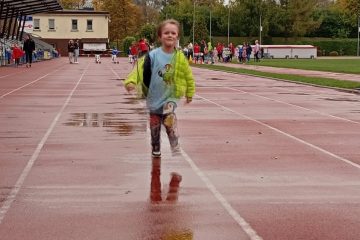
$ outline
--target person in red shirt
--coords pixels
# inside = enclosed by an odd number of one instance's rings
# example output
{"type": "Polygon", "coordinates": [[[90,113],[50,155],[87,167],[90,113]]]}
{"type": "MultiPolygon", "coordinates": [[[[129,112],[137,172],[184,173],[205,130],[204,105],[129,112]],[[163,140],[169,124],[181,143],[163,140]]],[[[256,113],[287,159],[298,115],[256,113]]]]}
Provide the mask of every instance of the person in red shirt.
{"type": "Polygon", "coordinates": [[[193,48],[194,56],[195,63],[199,63],[198,62],[200,58],[200,45],[199,47],[198,43],[195,43],[193,48]]]}
{"type": "Polygon", "coordinates": [[[135,42],[133,42],[131,47],[130,49],[130,53],[132,57],[132,61],[131,59],[130,63],[135,63],[137,59],[139,51],[139,47],[137,43],[135,42]]]}
{"type": "Polygon", "coordinates": [[[230,53],[230,62],[231,62],[233,57],[235,54],[235,48],[233,44],[234,43],[230,43],[229,45],[230,53]]]}
{"type": "Polygon", "coordinates": [[[18,67],[20,63],[20,59],[24,54],[24,52],[19,48],[17,44],[14,44],[12,51],[13,51],[12,56],[12,57],[15,61],[15,66],[18,67]]]}
{"type": "Polygon", "coordinates": [[[219,63],[222,59],[223,47],[222,43],[219,42],[216,47],[218,58],[219,63]]]}
{"type": "Polygon", "coordinates": [[[140,57],[146,54],[149,50],[149,48],[147,44],[146,39],[140,39],[139,42],[139,57],[140,57]]]}

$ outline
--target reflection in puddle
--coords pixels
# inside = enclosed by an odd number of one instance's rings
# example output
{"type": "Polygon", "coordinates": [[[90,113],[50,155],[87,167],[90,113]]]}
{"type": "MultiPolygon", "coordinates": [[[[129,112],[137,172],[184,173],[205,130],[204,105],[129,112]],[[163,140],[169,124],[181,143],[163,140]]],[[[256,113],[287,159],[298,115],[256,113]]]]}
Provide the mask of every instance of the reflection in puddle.
{"type": "Polygon", "coordinates": [[[133,134],[136,132],[146,132],[146,119],[142,120],[137,120],[125,119],[123,116],[127,114],[119,113],[72,113],[70,118],[64,125],[68,126],[79,127],[101,127],[105,128],[107,132],[114,133],[119,135],[126,136],[133,134]]]}
{"type": "Polygon", "coordinates": [[[161,206],[160,203],[167,203],[173,208],[157,208],[158,212],[153,212],[154,216],[149,219],[156,219],[156,222],[152,225],[150,222],[149,227],[152,229],[157,229],[153,232],[148,234],[146,239],[152,239],[156,240],[160,239],[165,240],[193,240],[193,233],[186,225],[188,224],[182,224],[178,214],[182,211],[179,211],[178,207],[175,203],[177,202],[179,193],[180,183],[182,179],[181,175],[177,173],[171,173],[171,177],[167,194],[166,201],[162,201],[163,198],[162,195],[160,175],[161,175],[161,157],[153,157],[152,160],[151,178],[150,195],[150,201],[153,206],[161,206]]]}
{"type": "Polygon", "coordinates": [[[324,100],[333,101],[339,101],[354,102],[359,102],[359,100],[352,99],[346,98],[323,98],[324,100]]]}
{"type": "MultiPolygon", "coordinates": [[[[160,176],[161,174],[161,158],[159,157],[153,157],[152,160],[151,182],[150,195],[150,199],[152,203],[159,203],[162,201],[161,184],[160,176]]],[[[167,194],[166,201],[169,202],[173,203],[177,202],[179,193],[180,183],[182,181],[182,177],[179,173],[174,172],[172,174],[171,172],[171,177],[169,185],[169,189],[167,194]]]]}
{"type": "Polygon", "coordinates": [[[285,93],[284,91],[283,93],[279,93],[277,94],[284,95],[309,95],[311,94],[296,92],[287,92],[285,93]]]}

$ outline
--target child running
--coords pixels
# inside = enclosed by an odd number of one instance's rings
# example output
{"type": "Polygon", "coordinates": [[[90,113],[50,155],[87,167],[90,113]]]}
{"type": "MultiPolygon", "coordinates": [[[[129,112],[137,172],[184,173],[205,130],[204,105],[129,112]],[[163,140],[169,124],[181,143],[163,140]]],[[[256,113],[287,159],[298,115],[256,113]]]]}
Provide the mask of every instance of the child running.
{"type": "Polygon", "coordinates": [[[157,34],[161,43],[161,47],[153,50],[147,54],[143,58],[139,59],[136,66],[125,81],[125,87],[127,91],[131,91],[137,88],[146,99],[147,104],[150,114],[150,121],[152,157],[161,157],[160,140],[161,123],[165,126],[167,134],[169,139],[172,152],[176,154],[180,150],[178,141],[177,122],[175,112],[178,100],[183,96],[187,97],[185,102],[190,103],[195,92],[195,84],[191,69],[185,56],[182,52],[176,50],[176,44],[179,37],[179,33],[180,25],[176,20],[171,19],[163,21],[158,27],[157,34]]]}

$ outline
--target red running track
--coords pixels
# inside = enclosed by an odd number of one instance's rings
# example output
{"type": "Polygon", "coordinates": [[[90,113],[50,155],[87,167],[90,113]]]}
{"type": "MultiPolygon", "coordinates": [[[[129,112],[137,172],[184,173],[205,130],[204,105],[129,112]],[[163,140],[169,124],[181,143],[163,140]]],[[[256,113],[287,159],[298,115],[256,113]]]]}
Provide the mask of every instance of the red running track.
{"type": "Polygon", "coordinates": [[[151,159],[147,126],[147,115],[142,103],[124,91],[122,81],[132,67],[122,58],[119,65],[111,64],[109,59],[103,59],[102,64],[95,64],[93,59],[81,58],[80,64],[67,65],[66,58],[34,64],[32,69],[20,68],[0,68],[0,237],[7,240],[84,239],[223,239],[271,239],[275,240],[302,239],[357,239],[360,234],[360,123],[359,96],[338,91],[227,73],[214,72],[202,69],[193,69],[197,84],[197,95],[191,105],[179,103],[178,116],[182,150],[179,156],[172,157],[165,136],[163,140],[162,159],[151,159]],[[179,187],[173,182],[169,188],[170,173],[175,171],[183,176],[179,187]],[[172,194],[167,201],[168,191],[172,194]]]}

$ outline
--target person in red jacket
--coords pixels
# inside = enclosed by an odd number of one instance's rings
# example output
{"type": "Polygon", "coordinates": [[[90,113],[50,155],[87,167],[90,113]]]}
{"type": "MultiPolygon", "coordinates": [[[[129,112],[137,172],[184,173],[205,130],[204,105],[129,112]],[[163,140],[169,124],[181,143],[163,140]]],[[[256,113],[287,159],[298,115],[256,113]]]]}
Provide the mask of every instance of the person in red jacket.
{"type": "Polygon", "coordinates": [[[12,50],[13,54],[12,52],[12,57],[15,61],[15,66],[18,67],[20,63],[20,59],[24,54],[24,53],[19,47],[17,44],[14,44],[12,50]]]}
{"type": "Polygon", "coordinates": [[[222,56],[223,51],[223,47],[222,43],[220,43],[218,42],[216,47],[218,58],[219,63],[222,59],[223,61],[222,56]]]}
{"type": "Polygon", "coordinates": [[[147,45],[146,39],[140,39],[139,42],[139,57],[140,57],[146,54],[149,50],[148,43],[147,45]]]}
{"type": "Polygon", "coordinates": [[[200,45],[199,47],[198,43],[195,43],[193,48],[194,56],[195,63],[199,63],[198,62],[200,59],[200,45]]]}
{"type": "Polygon", "coordinates": [[[132,62],[132,64],[136,62],[139,52],[139,47],[137,43],[135,42],[133,42],[130,48],[130,54],[132,57],[131,61],[130,62],[131,64],[132,62]]]}

